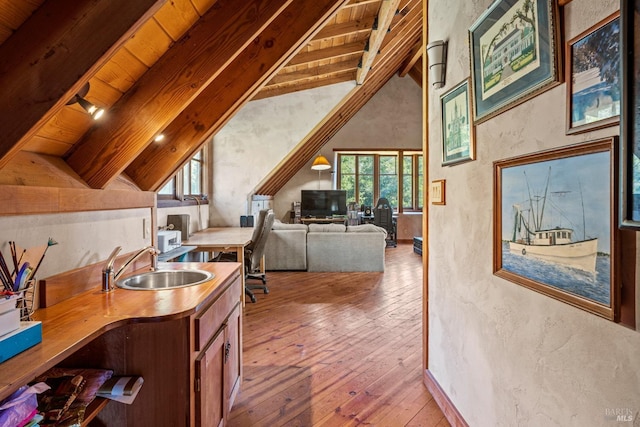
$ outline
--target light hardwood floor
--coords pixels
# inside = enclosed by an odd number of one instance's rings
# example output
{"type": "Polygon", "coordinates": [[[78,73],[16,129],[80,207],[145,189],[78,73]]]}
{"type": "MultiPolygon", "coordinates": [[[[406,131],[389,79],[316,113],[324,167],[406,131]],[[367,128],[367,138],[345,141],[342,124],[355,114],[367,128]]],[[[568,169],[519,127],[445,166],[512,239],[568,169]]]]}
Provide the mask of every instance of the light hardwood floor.
{"type": "Polygon", "coordinates": [[[247,303],[244,314],[244,379],[230,418],[229,426],[348,426],[363,425],[387,427],[404,426],[450,426],[422,382],[422,267],[420,255],[413,253],[411,244],[399,244],[397,248],[386,248],[386,273],[336,273],[268,272],[269,295],[256,292],[258,300],[256,304],[247,303]]]}

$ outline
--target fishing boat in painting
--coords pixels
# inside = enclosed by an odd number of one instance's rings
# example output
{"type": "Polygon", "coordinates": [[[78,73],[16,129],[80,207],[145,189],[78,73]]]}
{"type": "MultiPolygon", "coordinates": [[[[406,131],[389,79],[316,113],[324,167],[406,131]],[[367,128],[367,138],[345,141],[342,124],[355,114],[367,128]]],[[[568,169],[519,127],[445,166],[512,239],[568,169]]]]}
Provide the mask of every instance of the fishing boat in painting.
{"type": "Polygon", "coordinates": [[[565,227],[544,225],[548,194],[550,169],[543,195],[532,195],[529,189],[529,200],[521,204],[513,205],[515,213],[513,233],[509,243],[509,249],[512,253],[527,257],[532,257],[563,265],[591,273],[595,273],[598,243],[598,238],[587,238],[584,229],[584,212],[583,216],[583,239],[577,240],[574,229],[565,227]]]}

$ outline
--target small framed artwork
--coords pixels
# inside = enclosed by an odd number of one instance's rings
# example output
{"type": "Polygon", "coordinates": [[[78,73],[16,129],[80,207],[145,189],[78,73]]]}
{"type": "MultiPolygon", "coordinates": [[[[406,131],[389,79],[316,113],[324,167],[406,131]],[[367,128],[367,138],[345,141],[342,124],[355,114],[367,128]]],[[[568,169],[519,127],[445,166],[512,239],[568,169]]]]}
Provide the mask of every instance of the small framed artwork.
{"type": "Polygon", "coordinates": [[[619,13],[618,11],[566,43],[565,53],[567,92],[567,135],[619,124],[621,91],[620,72],[620,30],[619,13]]]}
{"type": "Polygon", "coordinates": [[[468,79],[467,79],[442,96],[441,99],[442,121],[443,137],[443,165],[450,165],[475,159],[475,141],[471,107],[470,100],[468,79]]]}
{"type": "Polygon", "coordinates": [[[557,0],[496,0],[469,29],[471,66],[471,76],[473,92],[473,110],[476,123],[480,123],[560,83],[562,78],[559,48],[559,33],[557,21],[557,0]]]}
{"type": "Polygon", "coordinates": [[[494,162],[494,274],[515,283],[611,320],[617,320],[620,298],[616,274],[618,257],[615,220],[616,178],[616,162],[617,136],[584,144],[494,162]]]}
{"type": "Polygon", "coordinates": [[[445,205],[445,180],[444,179],[440,180],[436,180],[432,181],[431,186],[431,203],[434,205],[445,205]]]}
{"type": "Polygon", "coordinates": [[[621,228],[640,230],[640,42],[638,42],[640,34],[640,0],[622,0],[621,5],[620,25],[621,33],[621,47],[622,93],[622,112],[620,126],[621,143],[620,148],[620,224],[621,228]]]}

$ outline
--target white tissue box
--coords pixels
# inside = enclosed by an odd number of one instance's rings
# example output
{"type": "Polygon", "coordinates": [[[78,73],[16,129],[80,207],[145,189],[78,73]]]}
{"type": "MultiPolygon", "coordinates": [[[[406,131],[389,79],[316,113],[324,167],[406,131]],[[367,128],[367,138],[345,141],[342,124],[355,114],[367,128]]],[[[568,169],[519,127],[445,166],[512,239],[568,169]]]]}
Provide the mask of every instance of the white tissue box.
{"type": "Polygon", "coordinates": [[[20,308],[14,308],[13,309],[0,314],[0,337],[18,329],[20,326],[20,308]]]}

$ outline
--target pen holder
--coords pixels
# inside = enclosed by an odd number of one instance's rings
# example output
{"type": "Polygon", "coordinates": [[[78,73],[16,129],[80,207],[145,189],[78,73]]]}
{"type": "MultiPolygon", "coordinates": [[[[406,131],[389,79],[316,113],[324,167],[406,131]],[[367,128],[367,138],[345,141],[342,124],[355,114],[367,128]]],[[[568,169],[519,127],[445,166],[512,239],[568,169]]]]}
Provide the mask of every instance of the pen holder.
{"type": "Polygon", "coordinates": [[[35,279],[31,279],[26,282],[26,287],[20,292],[22,293],[17,302],[17,308],[20,308],[20,321],[30,321],[33,319],[31,317],[35,310],[34,308],[36,281],[35,279]]]}

